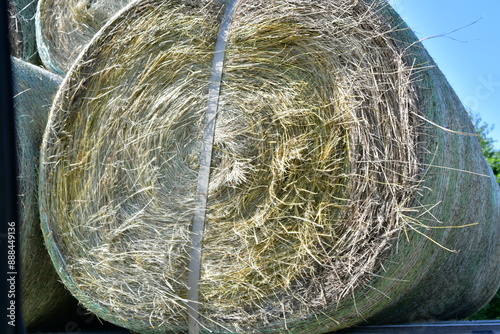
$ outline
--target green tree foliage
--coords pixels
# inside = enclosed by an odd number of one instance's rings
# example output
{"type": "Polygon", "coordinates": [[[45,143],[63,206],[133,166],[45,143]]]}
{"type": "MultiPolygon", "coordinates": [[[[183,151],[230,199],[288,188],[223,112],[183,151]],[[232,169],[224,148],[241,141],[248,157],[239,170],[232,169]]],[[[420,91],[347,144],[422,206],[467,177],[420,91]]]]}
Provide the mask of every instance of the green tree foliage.
{"type": "Polygon", "coordinates": [[[468,319],[473,320],[500,320],[500,291],[497,292],[497,293],[491,301],[482,309],[474,315],[468,319]]]}
{"type": "MultiPolygon", "coordinates": [[[[499,184],[500,184],[500,150],[496,150],[494,146],[494,140],[487,136],[489,135],[494,126],[484,123],[478,115],[471,115],[477,132],[478,133],[483,152],[487,160],[491,166],[499,184]]],[[[500,289],[493,299],[486,306],[473,316],[469,320],[493,320],[500,319],[500,289]]]]}
{"type": "Polygon", "coordinates": [[[500,183],[500,150],[496,150],[494,147],[494,140],[487,136],[489,135],[494,126],[484,123],[479,117],[478,115],[473,116],[474,123],[476,130],[479,135],[480,142],[485,156],[487,160],[491,166],[496,177],[498,182],[500,183]]]}

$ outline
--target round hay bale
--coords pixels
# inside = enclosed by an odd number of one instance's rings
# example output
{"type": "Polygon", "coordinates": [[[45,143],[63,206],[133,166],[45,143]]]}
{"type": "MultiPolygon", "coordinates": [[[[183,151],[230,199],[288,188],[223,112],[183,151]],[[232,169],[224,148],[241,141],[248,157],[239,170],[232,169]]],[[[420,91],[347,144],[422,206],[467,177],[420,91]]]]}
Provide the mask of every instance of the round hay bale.
{"type": "Polygon", "coordinates": [[[37,0],[9,0],[8,4],[9,20],[9,31],[11,46],[11,55],[19,58],[36,65],[40,65],[40,59],[38,55],[37,49],[35,27],[35,15],[37,4],[37,0]]]}
{"type": "Polygon", "coordinates": [[[43,233],[51,256],[64,283],[86,308],[108,321],[141,333],[186,332],[196,303],[201,332],[268,332],[321,333],[387,317],[388,322],[462,317],[476,311],[491,298],[499,285],[500,227],[499,191],[477,141],[469,118],[440,71],[397,15],[382,1],[311,1],[307,0],[237,1],[229,33],[222,71],[222,80],[215,129],[197,301],[187,299],[195,287],[189,279],[194,245],[193,216],[197,208],[197,185],[215,46],[225,5],[215,1],[144,0],[131,3],[107,24],[81,54],[56,95],[43,143],[39,191],[43,233]]]}
{"type": "Polygon", "coordinates": [[[20,58],[22,57],[22,31],[20,25],[19,18],[18,18],[14,3],[10,0],[8,4],[9,39],[11,50],[11,55],[20,58]]]}
{"type": "Polygon", "coordinates": [[[131,1],[129,0],[100,0],[96,1],[82,0],[41,0],[38,4],[36,15],[36,31],[38,47],[41,59],[44,65],[49,69],[60,74],[65,74],[68,70],[78,54],[91,39],[94,35],[111,16],[131,1]]]}
{"type": "Polygon", "coordinates": [[[64,312],[71,301],[76,308],[74,300],[59,279],[44,245],[43,237],[40,227],[38,204],[38,171],[40,147],[52,100],[62,80],[57,76],[19,59],[12,57],[14,87],[13,85],[16,123],[17,147],[19,166],[19,193],[20,225],[22,285],[22,311],[24,320],[28,330],[33,331],[57,317],[58,320],[64,319],[64,312]]]}

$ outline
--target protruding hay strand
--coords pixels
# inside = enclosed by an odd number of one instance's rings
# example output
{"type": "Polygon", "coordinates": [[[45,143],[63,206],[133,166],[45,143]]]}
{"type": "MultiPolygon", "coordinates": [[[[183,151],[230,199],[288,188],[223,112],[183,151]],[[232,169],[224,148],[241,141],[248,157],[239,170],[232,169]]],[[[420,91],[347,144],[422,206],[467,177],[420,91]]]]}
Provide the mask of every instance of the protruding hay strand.
{"type": "MultiPolygon", "coordinates": [[[[347,2],[300,5],[283,0],[281,7],[265,2],[241,3],[230,37],[215,139],[201,282],[203,314],[223,326],[244,329],[289,318],[301,318],[342,300],[367,282],[403,224],[396,212],[418,187],[415,106],[411,75],[371,7],[347,2]]],[[[99,40],[100,50],[75,69],[56,103],[52,121],[55,131],[46,140],[48,161],[60,161],[52,180],[68,179],[72,182],[56,182],[59,206],[69,216],[50,219],[65,241],[61,246],[68,257],[68,269],[82,293],[106,308],[119,309],[122,315],[156,328],[185,322],[186,269],[189,258],[190,227],[203,112],[216,27],[209,11],[186,11],[182,4],[160,6],[152,1],[138,7],[145,13],[125,25],[129,31],[99,40]],[[157,36],[144,25],[151,20],[165,26],[157,36]],[[103,52],[122,55],[118,65],[111,56],[100,56],[103,52]],[[158,54],[149,49],[163,43],[158,54]],[[58,137],[58,133],[70,133],[72,138],[58,137]],[[61,111],[78,110],[76,114],[61,111]],[[87,196],[95,190],[98,196],[87,196]]],[[[112,31],[121,30],[119,19],[112,31]]]]}
{"type": "Polygon", "coordinates": [[[39,151],[52,100],[63,79],[17,58],[12,57],[14,103],[16,122],[18,168],[18,185],[20,216],[19,225],[20,245],[19,252],[21,260],[21,276],[20,286],[22,306],[18,309],[22,314],[25,325],[29,331],[36,331],[53,322],[55,317],[63,321],[69,319],[69,314],[76,306],[76,300],[72,299],[69,293],[60,282],[43,242],[43,238],[40,223],[38,205],[38,177],[39,151]]]}
{"type": "Polygon", "coordinates": [[[17,13],[17,9],[14,2],[10,1],[8,3],[8,13],[9,31],[10,53],[13,57],[22,58],[23,54],[23,33],[20,20],[17,13]]]}
{"type": "Polygon", "coordinates": [[[102,26],[118,11],[132,0],[39,0],[38,3],[36,17],[36,26],[37,42],[40,56],[44,65],[50,70],[63,75],[67,72],[78,55],[102,26]]]}
{"type": "Polygon", "coordinates": [[[38,0],[8,0],[9,28],[9,33],[11,50],[10,51],[11,55],[35,65],[40,65],[40,59],[37,52],[35,25],[35,16],[38,0]]]}

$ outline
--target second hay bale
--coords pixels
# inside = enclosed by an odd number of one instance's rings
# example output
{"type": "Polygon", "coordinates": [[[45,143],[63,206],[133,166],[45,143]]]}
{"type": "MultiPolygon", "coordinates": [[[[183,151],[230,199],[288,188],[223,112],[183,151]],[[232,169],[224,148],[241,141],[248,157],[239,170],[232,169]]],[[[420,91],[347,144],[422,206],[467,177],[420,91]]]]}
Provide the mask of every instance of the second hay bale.
{"type": "MultiPolygon", "coordinates": [[[[490,298],[498,285],[499,227],[498,186],[482,174],[490,173],[476,138],[454,134],[432,125],[437,123],[461,132],[472,132],[472,126],[455,95],[437,68],[414,68],[410,65],[432,66],[430,58],[407,30],[400,30],[402,21],[381,2],[349,1],[285,1],[239,1],[229,37],[212,164],[206,231],[204,241],[200,301],[202,327],[215,332],[312,331],[325,332],[358,324],[371,317],[375,321],[392,309],[390,321],[459,317],[476,310],[490,298]],[[472,190],[486,194],[468,210],[462,209],[472,190]],[[448,224],[457,227],[479,222],[479,227],[443,228],[448,224]],[[403,304],[422,300],[427,303],[403,308],[403,304]],[[470,242],[487,237],[484,248],[470,242]],[[422,287],[436,287],[428,294],[422,287]]],[[[51,256],[65,284],[87,308],[110,322],[141,332],[186,331],[187,268],[202,129],[214,46],[223,5],[209,1],[145,1],[133,2],[100,32],[81,56],[64,83],[53,106],[42,150],[40,189],[43,228],[51,256]]]]}
{"type": "Polygon", "coordinates": [[[11,48],[11,55],[19,58],[36,65],[40,64],[40,59],[38,55],[37,48],[35,26],[35,16],[37,5],[37,0],[8,0],[9,26],[9,33],[11,48]]]}
{"type": "Polygon", "coordinates": [[[114,15],[117,11],[127,4],[131,0],[102,0],[98,1],[66,0],[39,0],[36,13],[36,31],[38,48],[42,62],[47,68],[56,73],[63,74],[67,72],[79,53],[108,19],[114,15]]]}
{"type": "Polygon", "coordinates": [[[60,77],[12,56],[14,104],[16,124],[17,151],[19,164],[18,173],[20,220],[19,230],[20,241],[22,308],[23,319],[28,330],[35,331],[55,320],[60,321],[65,319],[71,311],[67,308],[76,308],[76,303],[59,279],[44,244],[40,223],[38,204],[38,173],[40,146],[47,121],[52,99],[62,81],[60,77]]]}

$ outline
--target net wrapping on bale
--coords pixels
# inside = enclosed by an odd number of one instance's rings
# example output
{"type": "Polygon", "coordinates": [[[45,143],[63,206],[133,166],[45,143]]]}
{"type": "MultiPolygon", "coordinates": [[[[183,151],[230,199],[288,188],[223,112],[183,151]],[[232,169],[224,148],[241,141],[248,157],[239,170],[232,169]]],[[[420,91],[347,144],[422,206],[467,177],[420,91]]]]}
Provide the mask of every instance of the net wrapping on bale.
{"type": "MultiPolygon", "coordinates": [[[[400,296],[423,293],[407,286],[443,281],[426,266],[475,260],[484,265],[484,273],[498,285],[498,265],[490,262],[499,252],[498,238],[489,240],[489,252],[479,261],[476,250],[463,240],[465,236],[498,235],[498,198],[487,177],[428,167],[434,165],[488,174],[487,163],[474,152],[468,164],[434,150],[443,140],[450,145],[457,135],[430,126],[428,121],[445,125],[446,103],[432,105],[432,93],[450,90],[428,58],[422,63],[414,40],[402,40],[406,33],[380,1],[246,1],[238,1],[228,37],[215,131],[199,284],[200,329],[209,332],[324,332],[351,326],[399,306],[400,296]],[[472,215],[461,210],[450,225],[461,226],[480,221],[481,226],[455,229],[429,229],[448,219],[450,203],[465,200],[460,193],[442,195],[440,187],[451,182],[463,186],[473,183],[492,196],[475,204],[483,210],[472,215]],[[458,245],[467,251],[458,255],[431,242],[453,249],[458,245]],[[408,269],[407,263],[427,270],[408,269]]],[[[186,331],[188,314],[188,279],[197,179],[211,67],[224,4],[212,1],[144,0],[131,3],[111,20],[88,45],[65,80],[55,100],[43,144],[40,183],[42,226],[50,253],[64,283],[87,308],[107,320],[142,333],[186,331]]],[[[488,291],[472,302],[456,298],[445,309],[447,318],[459,314],[452,309],[461,301],[465,309],[475,307],[494,294],[488,291]]],[[[464,132],[471,130],[467,118],[458,115],[448,123],[464,132]]],[[[464,137],[453,153],[460,156],[467,145],[480,152],[472,137],[464,137]]],[[[426,295],[427,307],[435,306],[441,294],[426,295]]],[[[403,321],[414,311],[401,310],[393,321],[403,321]]],[[[418,307],[414,319],[434,316],[418,307]]],[[[477,281],[478,272],[471,270],[464,281],[477,281]]]]}
{"type": "Polygon", "coordinates": [[[114,15],[117,11],[125,6],[131,0],[42,0],[38,2],[36,14],[36,28],[37,44],[41,59],[44,65],[50,70],[59,74],[65,74],[81,51],[108,19],[114,15]]]}
{"type": "Polygon", "coordinates": [[[48,324],[55,319],[62,320],[66,317],[65,312],[70,305],[76,307],[76,303],[59,279],[45,248],[40,224],[38,204],[38,179],[39,151],[52,100],[63,78],[12,56],[14,87],[13,85],[16,126],[18,165],[18,185],[20,216],[20,251],[22,280],[21,281],[23,320],[28,330],[35,331],[48,324]]]}
{"type": "Polygon", "coordinates": [[[37,6],[37,0],[8,0],[9,28],[9,33],[11,49],[10,54],[25,61],[36,65],[40,64],[40,59],[37,52],[35,25],[35,19],[34,19],[37,6]]]}

